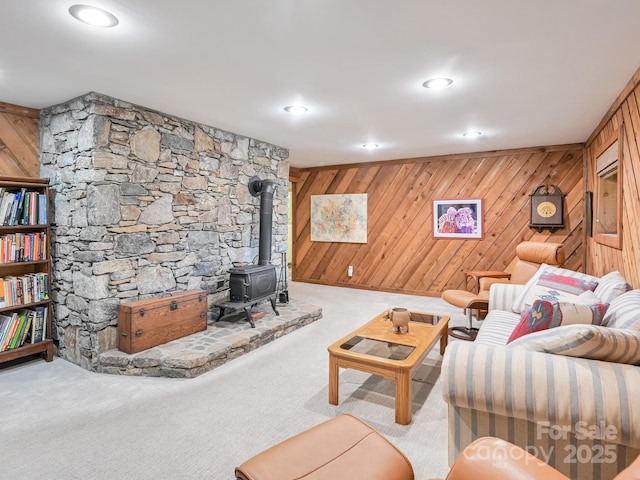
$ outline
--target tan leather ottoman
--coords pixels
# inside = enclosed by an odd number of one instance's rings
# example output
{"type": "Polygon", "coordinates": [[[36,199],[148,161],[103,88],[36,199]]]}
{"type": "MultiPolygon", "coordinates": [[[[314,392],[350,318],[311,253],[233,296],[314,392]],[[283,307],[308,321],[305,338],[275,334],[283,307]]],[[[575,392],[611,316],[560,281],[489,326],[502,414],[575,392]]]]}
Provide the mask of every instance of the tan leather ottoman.
{"type": "Polygon", "coordinates": [[[352,480],[356,479],[379,480],[414,480],[414,473],[409,460],[393,445],[374,429],[354,416],[344,414],[322,423],[260,453],[236,468],[235,473],[237,479],[242,480],[352,480]]]}

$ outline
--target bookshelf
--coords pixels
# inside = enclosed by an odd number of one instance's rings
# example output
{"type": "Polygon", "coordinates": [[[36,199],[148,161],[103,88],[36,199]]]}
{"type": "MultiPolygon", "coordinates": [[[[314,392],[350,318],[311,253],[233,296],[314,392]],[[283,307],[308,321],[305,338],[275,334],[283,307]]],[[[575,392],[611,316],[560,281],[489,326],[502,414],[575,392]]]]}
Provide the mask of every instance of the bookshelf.
{"type": "MultiPolygon", "coordinates": [[[[30,311],[37,312],[44,327],[44,334],[42,340],[33,342],[33,335],[39,336],[34,329],[22,327],[22,335],[18,336],[21,327],[17,324],[14,333],[15,341],[3,346],[3,340],[8,334],[0,330],[0,358],[0,364],[24,357],[43,354],[47,361],[53,361],[53,342],[51,336],[52,321],[51,286],[51,242],[49,218],[49,179],[10,177],[0,177],[0,284],[0,328],[4,317],[7,324],[6,316],[14,319],[19,312],[30,311]]],[[[31,320],[36,321],[35,314],[31,320]]]]}

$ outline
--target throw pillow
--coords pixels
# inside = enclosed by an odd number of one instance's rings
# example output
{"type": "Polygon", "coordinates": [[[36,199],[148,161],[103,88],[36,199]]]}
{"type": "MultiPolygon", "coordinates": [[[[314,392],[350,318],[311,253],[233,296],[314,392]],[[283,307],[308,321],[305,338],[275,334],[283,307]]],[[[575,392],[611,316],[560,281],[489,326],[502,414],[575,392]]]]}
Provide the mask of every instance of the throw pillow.
{"type": "Polygon", "coordinates": [[[588,290],[583,292],[577,297],[572,301],[575,303],[587,305],[592,305],[600,303],[607,303],[602,301],[593,291],[588,290]]]}
{"type": "Polygon", "coordinates": [[[522,312],[519,323],[517,324],[507,342],[508,344],[525,335],[536,332],[558,327],[562,325],[585,324],[601,325],[608,306],[604,304],[587,305],[581,304],[561,302],[553,300],[536,300],[531,307],[522,312]]]}
{"type": "Polygon", "coordinates": [[[557,328],[551,331],[545,330],[521,337],[509,344],[509,348],[519,347],[534,351],[604,361],[636,365],[640,365],[640,336],[637,331],[611,328],[594,325],[571,325],[557,328]]]}
{"type": "Polygon", "coordinates": [[[591,279],[584,277],[567,276],[553,272],[545,271],[540,276],[525,298],[524,303],[525,308],[531,306],[535,300],[554,300],[560,302],[574,302],[579,295],[585,291],[593,291],[597,287],[598,283],[595,279],[591,279]]]}
{"type": "Polygon", "coordinates": [[[619,296],[612,301],[605,317],[603,324],[610,328],[629,329],[640,331],[640,290],[631,290],[619,296]]]}
{"type": "Polygon", "coordinates": [[[543,263],[532,277],[524,286],[520,291],[514,300],[512,306],[512,311],[516,313],[521,313],[524,308],[524,301],[530,291],[536,284],[540,276],[545,272],[547,268],[551,268],[550,265],[543,263]]]}
{"type": "MultiPolygon", "coordinates": [[[[542,264],[532,278],[524,286],[514,300],[512,306],[512,312],[521,313],[526,307],[525,302],[531,291],[536,285],[541,275],[546,274],[554,274],[583,280],[585,282],[598,282],[598,278],[593,276],[567,269],[551,266],[547,264],[542,264]]],[[[531,305],[532,301],[528,304],[531,305]]]]}
{"type": "Polygon", "coordinates": [[[632,289],[620,272],[616,271],[613,271],[600,278],[598,285],[595,290],[595,294],[600,298],[603,303],[611,303],[616,298],[622,294],[632,289]]]}

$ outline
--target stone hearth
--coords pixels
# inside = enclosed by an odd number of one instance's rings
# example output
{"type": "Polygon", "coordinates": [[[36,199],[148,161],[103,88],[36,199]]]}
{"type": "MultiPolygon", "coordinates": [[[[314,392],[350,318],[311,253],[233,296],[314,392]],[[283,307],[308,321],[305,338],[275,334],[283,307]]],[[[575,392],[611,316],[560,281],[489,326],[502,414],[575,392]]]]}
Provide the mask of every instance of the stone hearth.
{"type": "MultiPolygon", "coordinates": [[[[289,172],[288,149],[96,93],[90,93],[64,103],[41,110],[40,127],[41,176],[50,179],[52,215],[52,298],[54,306],[52,333],[57,355],[88,370],[100,371],[120,364],[101,364],[102,354],[117,348],[118,308],[121,303],[184,290],[199,289],[206,291],[210,307],[229,298],[229,270],[253,264],[259,252],[259,203],[250,193],[248,186],[251,177],[270,180],[274,184],[272,257],[274,266],[279,267],[281,253],[286,251],[289,172]]],[[[156,366],[130,368],[160,368],[156,366]]]]}
{"type": "Polygon", "coordinates": [[[208,329],[132,355],[116,350],[110,350],[100,354],[99,371],[104,373],[158,377],[191,378],[211,370],[295,330],[320,319],[323,313],[319,307],[292,299],[288,304],[278,304],[279,316],[274,315],[269,302],[263,302],[251,310],[255,312],[263,312],[265,316],[255,322],[256,328],[251,328],[245,318],[243,311],[225,316],[223,320],[208,324],[208,329]]]}

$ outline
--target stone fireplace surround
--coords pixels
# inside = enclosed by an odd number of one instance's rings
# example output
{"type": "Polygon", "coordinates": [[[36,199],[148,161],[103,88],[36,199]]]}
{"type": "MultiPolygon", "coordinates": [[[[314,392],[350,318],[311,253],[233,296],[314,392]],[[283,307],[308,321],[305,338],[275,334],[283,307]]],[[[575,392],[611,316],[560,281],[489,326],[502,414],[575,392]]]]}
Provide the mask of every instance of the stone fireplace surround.
{"type": "Polygon", "coordinates": [[[59,356],[91,371],[109,371],[101,363],[101,354],[117,349],[117,310],[120,303],[176,290],[202,289],[207,292],[210,306],[228,295],[229,268],[253,263],[258,251],[259,205],[247,190],[248,180],[252,175],[273,180],[276,186],[273,214],[273,257],[276,264],[286,249],[288,177],[288,150],[271,144],[179,118],[96,93],[90,94],[41,110],[40,129],[41,176],[50,179],[52,198],[52,298],[54,303],[53,336],[59,356]]]}

